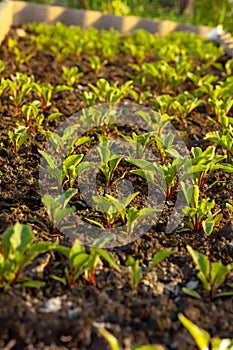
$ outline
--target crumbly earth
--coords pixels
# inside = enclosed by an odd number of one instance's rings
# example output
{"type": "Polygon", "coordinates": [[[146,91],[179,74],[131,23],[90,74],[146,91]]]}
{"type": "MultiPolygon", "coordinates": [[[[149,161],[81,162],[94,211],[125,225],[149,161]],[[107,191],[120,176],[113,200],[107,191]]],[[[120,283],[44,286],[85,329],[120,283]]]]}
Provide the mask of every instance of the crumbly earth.
{"type": "MultiPolygon", "coordinates": [[[[165,233],[167,214],[166,209],[155,227],[134,242],[118,248],[111,249],[116,259],[122,266],[120,274],[104,264],[98,267],[96,275],[96,287],[80,278],[72,289],[65,289],[59,282],[52,279],[51,275],[62,276],[67,260],[59,253],[41,255],[25,272],[31,277],[46,281],[45,287],[36,290],[26,288],[0,291],[0,349],[28,350],[39,349],[57,349],[106,350],[110,348],[98,331],[96,324],[101,324],[118,338],[124,347],[139,344],[158,343],[171,350],[184,350],[196,348],[194,341],[178,320],[177,316],[180,311],[198,325],[210,332],[211,336],[222,337],[233,337],[233,297],[221,298],[210,301],[206,297],[199,282],[196,287],[203,297],[198,300],[184,294],[181,288],[197,281],[195,266],[185,248],[188,244],[214,261],[219,260],[225,264],[233,262],[233,245],[232,214],[225,208],[225,204],[232,200],[233,185],[232,175],[215,171],[205,186],[205,195],[214,199],[223,212],[223,220],[210,236],[206,237],[203,233],[195,234],[190,231],[182,232],[165,233]],[[130,289],[127,279],[127,268],[123,265],[129,254],[138,259],[145,269],[155,253],[165,249],[172,249],[176,253],[155,267],[143,280],[135,292],[130,289]],[[209,188],[213,181],[217,181],[215,185],[209,188]]],[[[26,143],[19,155],[0,149],[1,172],[0,189],[0,233],[17,221],[31,224],[36,240],[54,240],[58,235],[61,244],[71,246],[69,239],[61,234],[52,235],[33,221],[35,217],[49,226],[49,220],[42,203],[38,182],[40,158],[39,149],[43,149],[46,140],[43,136],[32,131],[32,137],[26,143]]],[[[50,122],[47,127],[52,130],[64,119],[85,106],[80,97],[80,90],[86,90],[88,83],[95,83],[98,78],[103,77],[112,83],[116,81],[123,82],[128,79],[125,74],[132,59],[124,55],[112,59],[101,71],[97,77],[92,71],[87,57],[82,56],[74,62],[70,58],[61,63],[56,61],[53,53],[46,51],[35,51],[35,55],[29,62],[16,67],[12,53],[7,50],[7,38],[0,48],[0,57],[7,67],[1,76],[6,78],[18,71],[34,76],[36,81],[58,84],[62,83],[61,73],[63,64],[69,67],[75,64],[85,73],[78,86],[71,92],[63,92],[53,99],[49,114],[55,107],[65,115],[61,119],[50,122]]],[[[209,119],[205,107],[199,107],[189,115],[184,137],[188,148],[195,146],[205,147],[210,144],[202,139],[207,132],[216,129],[216,125],[209,119]]],[[[3,97],[0,106],[0,134],[1,146],[11,148],[7,132],[15,126],[16,121],[22,120],[22,115],[3,97]]],[[[233,274],[230,274],[221,288],[226,291],[230,289],[227,284],[233,283],[233,274]]],[[[19,38],[19,48],[24,49],[27,45],[26,38],[19,38]]],[[[184,130],[182,124],[175,120],[174,125],[181,134],[184,130]]],[[[182,85],[182,90],[192,89],[192,82],[188,81],[182,85]]],[[[216,68],[210,68],[212,74],[220,74],[216,68]]],[[[80,211],[87,209],[84,203],[80,203],[80,211]]],[[[18,38],[13,28],[9,35],[18,38]]],[[[148,63],[157,57],[147,56],[148,63]]],[[[220,59],[223,63],[229,58],[225,56],[220,59]]],[[[138,186],[136,178],[134,186],[138,186]]]]}

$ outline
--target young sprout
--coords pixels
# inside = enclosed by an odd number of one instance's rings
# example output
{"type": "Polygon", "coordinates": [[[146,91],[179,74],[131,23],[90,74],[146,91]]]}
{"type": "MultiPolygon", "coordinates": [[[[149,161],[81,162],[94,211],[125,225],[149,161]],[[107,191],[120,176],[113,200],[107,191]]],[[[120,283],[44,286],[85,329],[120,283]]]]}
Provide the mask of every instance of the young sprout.
{"type": "Polygon", "coordinates": [[[233,58],[231,59],[230,59],[226,62],[225,67],[226,73],[229,77],[230,76],[233,74],[233,58]]]}
{"type": "Polygon", "coordinates": [[[85,128],[89,128],[87,129],[90,130],[93,128],[97,128],[98,132],[102,134],[103,135],[108,135],[110,131],[110,130],[116,123],[121,113],[121,111],[117,111],[117,110],[113,108],[104,110],[100,110],[90,107],[90,108],[82,110],[82,114],[80,118],[80,120],[85,128]]]}
{"type": "Polygon", "coordinates": [[[67,207],[68,204],[72,197],[77,194],[77,190],[75,189],[69,189],[61,195],[58,199],[54,199],[51,195],[46,194],[42,197],[42,201],[46,208],[47,213],[48,213],[51,225],[51,232],[53,235],[56,231],[57,226],[62,222],[64,218],[74,211],[76,209],[73,207],[67,207]]]}
{"type": "Polygon", "coordinates": [[[186,118],[193,110],[199,106],[204,104],[204,100],[200,100],[191,94],[186,91],[183,93],[178,95],[175,100],[172,104],[172,108],[179,112],[179,116],[182,123],[183,121],[184,126],[187,126],[187,120],[186,118]]]}
{"type": "Polygon", "coordinates": [[[27,79],[25,81],[25,76],[17,75],[14,79],[14,81],[10,80],[6,80],[8,86],[7,87],[5,91],[9,90],[10,92],[10,97],[9,95],[10,100],[12,103],[16,108],[17,109],[22,105],[26,98],[32,90],[32,86],[34,79],[33,77],[30,78],[26,76],[27,79]]]}
{"type": "Polygon", "coordinates": [[[153,130],[153,134],[161,138],[163,129],[175,118],[174,116],[170,116],[167,114],[161,114],[157,112],[153,111],[153,115],[152,116],[148,113],[143,111],[136,111],[135,114],[136,116],[140,116],[148,125],[153,130]]]}
{"type": "MultiPolygon", "coordinates": [[[[187,172],[186,173],[187,178],[192,174],[193,176],[194,184],[198,185],[201,192],[205,184],[213,172],[217,170],[233,172],[233,167],[228,164],[224,164],[220,163],[227,157],[220,155],[216,155],[216,148],[213,146],[209,146],[204,151],[199,147],[192,147],[191,151],[192,155],[192,162],[191,173],[187,172]]],[[[210,186],[213,186],[214,182],[213,184],[210,186]]]]}
{"type": "Polygon", "coordinates": [[[132,132],[131,136],[127,136],[122,134],[119,134],[129,143],[133,150],[133,155],[131,155],[135,158],[143,158],[144,153],[147,149],[147,147],[155,142],[155,140],[152,136],[154,135],[150,132],[148,132],[141,135],[138,135],[134,132],[132,132]]]}
{"type": "Polygon", "coordinates": [[[94,70],[95,74],[98,74],[101,70],[108,62],[109,61],[105,60],[101,61],[99,57],[100,56],[92,55],[94,56],[90,56],[89,59],[91,66],[92,69],[94,70]]]}
{"type": "Polygon", "coordinates": [[[15,40],[11,38],[9,38],[8,41],[8,46],[10,50],[12,50],[15,56],[16,62],[16,64],[24,64],[24,63],[29,61],[34,55],[33,53],[29,54],[28,52],[24,50],[20,50],[17,46],[17,40],[15,40]]]}
{"type": "Polygon", "coordinates": [[[224,132],[220,131],[208,132],[205,137],[204,139],[209,141],[213,142],[222,148],[226,155],[227,162],[230,164],[232,164],[233,158],[233,129],[230,124],[228,128],[224,132]]]}
{"type": "MultiPolygon", "coordinates": [[[[140,192],[136,192],[126,197],[121,200],[119,200],[110,195],[106,194],[105,197],[101,196],[93,196],[93,198],[92,198],[96,205],[96,210],[101,211],[103,215],[105,220],[105,224],[108,229],[114,228],[123,225],[121,224],[126,225],[126,215],[127,211],[126,209],[127,207],[130,203],[139,193],[140,192]]],[[[91,219],[85,218],[85,220],[103,229],[105,229],[105,226],[101,223],[97,221],[91,219]]]]}
{"type": "Polygon", "coordinates": [[[164,250],[154,255],[152,263],[149,265],[147,269],[143,272],[142,268],[139,265],[139,261],[134,259],[131,255],[128,257],[125,264],[129,267],[129,280],[130,286],[132,290],[136,290],[141,282],[145,274],[147,273],[161,261],[173,254],[174,254],[174,251],[168,250],[164,250]]]}
{"type": "MultiPolygon", "coordinates": [[[[211,300],[218,297],[231,296],[233,295],[233,292],[218,292],[219,288],[224,282],[227,276],[233,269],[233,264],[224,265],[220,262],[210,262],[206,256],[202,254],[197,251],[193,250],[191,246],[187,246],[188,251],[192,257],[198,271],[197,276],[201,282],[206,292],[206,296],[211,300]]],[[[190,290],[187,288],[183,288],[184,292],[192,297],[201,298],[200,294],[196,291],[190,290]]]]}
{"type": "Polygon", "coordinates": [[[45,284],[44,282],[32,280],[23,276],[23,273],[26,267],[33,262],[34,259],[40,254],[50,251],[56,247],[58,243],[44,242],[34,243],[34,237],[31,231],[31,227],[28,225],[24,225],[17,223],[12,227],[8,228],[3,234],[2,238],[2,242],[0,246],[0,287],[5,288],[22,286],[39,288],[45,284]]]}
{"type": "Polygon", "coordinates": [[[164,95],[157,96],[156,99],[150,99],[156,111],[162,115],[167,114],[169,110],[172,105],[173,101],[174,103],[175,98],[167,94],[162,94],[164,95]]]}
{"type": "Polygon", "coordinates": [[[183,324],[183,326],[187,329],[194,339],[197,345],[199,350],[232,350],[233,348],[233,339],[222,339],[215,337],[211,339],[210,334],[206,331],[192,322],[181,313],[179,313],[178,316],[179,321],[183,324]]]}
{"type": "Polygon", "coordinates": [[[87,253],[85,246],[76,240],[73,244],[71,248],[66,247],[62,246],[58,246],[56,250],[60,252],[65,255],[68,260],[68,267],[65,268],[65,279],[57,276],[51,276],[69,288],[73,287],[78,278],[82,276],[91,284],[96,285],[95,272],[101,259],[105,260],[109,265],[117,271],[120,272],[120,268],[116,263],[114,258],[112,254],[101,248],[106,242],[110,237],[107,238],[102,238],[98,240],[94,243],[94,247],[90,247],[90,253],[87,253]]]}
{"type": "Polygon", "coordinates": [[[42,110],[48,109],[51,106],[52,102],[51,102],[53,95],[53,93],[56,94],[63,91],[72,90],[72,88],[68,86],[64,85],[59,85],[55,88],[49,83],[40,83],[42,84],[37,83],[33,83],[32,85],[32,89],[37,95],[41,103],[41,106],[42,110]]]}
{"type": "Polygon", "coordinates": [[[84,101],[87,107],[93,106],[95,103],[97,97],[93,92],[85,91],[83,91],[81,96],[83,101],[84,101]]]}
{"type": "Polygon", "coordinates": [[[69,188],[73,188],[75,183],[75,180],[85,171],[93,167],[95,163],[91,162],[84,162],[80,163],[83,157],[83,154],[76,154],[68,157],[64,160],[63,165],[63,171],[64,175],[62,177],[62,181],[63,185],[67,182],[68,182],[69,188]]]}
{"type": "Polygon", "coordinates": [[[62,72],[63,70],[62,77],[67,85],[70,87],[71,87],[75,84],[78,84],[81,77],[83,77],[84,73],[80,72],[79,73],[79,68],[76,66],[71,67],[70,69],[64,66],[62,66],[62,72]]]}
{"type": "Polygon", "coordinates": [[[8,131],[8,135],[13,145],[13,151],[16,153],[18,153],[25,142],[30,137],[27,133],[27,127],[20,125],[12,132],[13,131],[8,131]]]}
{"type": "Polygon", "coordinates": [[[184,214],[187,216],[187,220],[184,221],[185,226],[195,232],[199,232],[203,229],[205,234],[208,236],[211,234],[214,228],[222,219],[221,209],[212,214],[212,210],[215,206],[215,201],[208,198],[200,200],[200,191],[198,185],[193,186],[188,183],[181,182],[181,187],[185,196],[188,206],[185,206],[183,210],[184,214]]]}
{"type": "Polygon", "coordinates": [[[150,183],[159,189],[161,193],[165,196],[166,201],[171,201],[171,200],[181,181],[182,174],[181,171],[185,163],[185,159],[181,158],[177,158],[171,163],[167,162],[162,165],[156,163],[152,163],[142,159],[136,159],[128,160],[126,161],[136,166],[141,169],[131,170],[130,173],[137,175],[145,179],[150,183]]]}
{"type": "Polygon", "coordinates": [[[133,81],[126,81],[125,83],[118,87],[118,82],[117,82],[112,86],[110,85],[108,81],[102,78],[97,81],[96,86],[92,84],[88,84],[88,85],[96,95],[100,102],[105,103],[111,103],[109,102],[115,103],[120,102],[124,97],[128,95],[132,95],[133,98],[137,99],[137,95],[133,89],[132,85],[133,81]]]}
{"type": "Polygon", "coordinates": [[[101,172],[102,172],[106,179],[106,185],[109,186],[116,183],[117,181],[121,180],[124,176],[124,174],[120,177],[116,179],[113,182],[113,178],[118,165],[123,158],[123,156],[122,155],[114,154],[111,155],[111,148],[113,144],[114,143],[110,141],[105,137],[100,136],[100,143],[98,147],[97,147],[99,154],[100,158],[100,162],[98,163],[98,167],[101,172]]]}

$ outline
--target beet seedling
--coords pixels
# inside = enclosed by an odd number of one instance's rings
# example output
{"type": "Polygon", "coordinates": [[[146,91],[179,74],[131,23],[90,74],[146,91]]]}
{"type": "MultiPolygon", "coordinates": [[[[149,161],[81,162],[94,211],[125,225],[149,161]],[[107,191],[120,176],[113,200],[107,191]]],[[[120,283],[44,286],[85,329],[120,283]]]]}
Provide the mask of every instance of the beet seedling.
{"type": "Polygon", "coordinates": [[[81,77],[82,78],[84,74],[85,73],[79,72],[79,68],[76,66],[71,67],[70,69],[64,66],[62,66],[62,72],[63,70],[62,77],[67,85],[67,86],[71,87],[75,84],[78,84],[81,77]]]}
{"type": "Polygon", "coordinates": [[[187,92],[185,92],[183,93],[178,95],[175,100],[172,104],[172,106],[175,110],[179,112],[179,117],[182,123],[186,126],[187,124],[186,118],[188,114],[190,114],[193,110],[199,106],[204,104],[204,101],[199,99],[195,97],[191,94],[187,92]]]}
{"type": "Polygon", "coordinates": [[[171,96],[167,94],[162,94],[164,95],[156,96],[156,99],[150,99],[156,111],[162,115],[163,115],[168,112],[174,101],[174,97],[171,97],[171,96]]]}
{"type": "Polygon", "coordinates": [[[123,158],[123,156],[122,155],[112,154],[111,156],[111,148],[113,144],[113,142],[109,140],[105,137],[100,136],[100,144],[97,148],[99,153],[100,159],[100,161],[97,166],[98,166],[99,170],[102,172],[106,179],[106,186],[111,186],[109,185],[114,184],[124,177],[124,173],[120,178],[118,178],[113,181],[113,178],[118,165],[123,158]]]}
{"type": "Polygon", "coordinates": [[[126,161],[140,168],[136,170],[131,170],[130,173],[137,175],[145,179],[156,187],[158,187],[160,191],[166,197],[166,201],[170,201],[174,193],[178,187],[181,180],[182,175],[181,174],[181,170],[184,164],[185,164],[185,160],[181,158],[177,158],[171,163],[165,163],[162,165],[156,163],[152,163],[142,159],[136,159],[128,160],[126,161]]]}
{"type": "Polygon", "coordinates": [[[87,107],[93,106],[95,103],[97,96],[92,92],[88,91],[84,91],[81,96],[83,101],[84,101],[87,107]]]}
{"type": "Polygon", "coordinates": [[[33,83],[32,85],[32,89],[37,95],[41,103],[41,107],[43,110],[48,109],[51,105],[52,104],[51,102],[53,93],[56,94],[63,91],[72,90],[72,88],[68,86],[64,85],[59,85],[55,88],[49,83],[40,83],[42,84],[37,83],[33,83]]]}
{"type": "Polygon", "coordinates": [[[145,58],[145,52],[146,50],[144,45],[137,45],[133,43],[128,42],[130,41],[125,41],[124,44],[124,51],[125,51],[131,55],[135,62],[139,65],[140,65],[144,62],[145,58]]]}
{"type": "Polygon", "coordinates": [[[210,235],[215,227],[222,219],[221,209],[214,213],[212,213],[212,209],[214,209],[215,205],[215,201],[207,198],[200,200],[200,191],[198,185],[191,185],[187,183],[181,182],[181,187],[187,201],[188,205],[183,208],[183,213],[187,216],[187,220],[184,221],[185,226],[190,229],[194,232],[198,232],[203,228],[205,235],[210,235]]]}
{"type": "MultiPolygon", "coordinates": [[[[8,86],[7,90],[9,90],[11,94],[9,95],[10,100],[14,106],[18,109],[24,102],[26,98],[32,90],[32,88],[33,78],[28,78],[27,76],[27,82],[25,82],[22,80],[20,75],[16,76],[14,81],[8,79],[7,82],[8,86]]],[[[24,79],[23,75],[22,78],[24,79]]]]}
{"type": "Polygon", "coordinates": [[[16,128],[15,128],[13,132],[12,131],[8,131],[8,135],[13,145],[13,151],[16,153],[18,153],[25,142],[30,137],[27,133],[28,128],[24,126],[20,125],[16,128]]]}
{"type": "Polygon", "coordinates": [[[159,211],[153,208],[143,208],[139,210],[137,208],[131,207],[133,208],[129,208],[127,212],[125,214],[124,222],[126,222],[126,224],[124,224],[124,228],[121,232],[122,234],[126,234],[131,236],[135,234],[139,225],[140,225],[145,218],[159,211]]]}
{"type": "Polygon", "coordinates": [[[212,108],[212,110],[216,117],[218,123],[222,125],[222,121],[227,115],[231,109],[233,105],[233,100],[231,96],[228,96],[221,99],[217,98],[209,98],[208,101],[209,104],[212,108]]]}
{"type": "Polygon", "coordinates": [[[139,111],[135,112],[136,117],[137,116],[140,116],[150,127],[153,131],[153,134],[159,137],[162,137],[162,132],[165,127],[174,119],[174,116],[170,116],[166,114],[162,114],[155,112],[153,112],[153,118],[149,113],[142,111],[139,111]]]}
{"type": "Polygon", "coordinates": [[[153,143],[154,143],[154,139],[150,137],[154,135],[151,132],[145,133],[141,135],[138,135],[134,132],[132,132],[131,136],[125,136],[127,135],[120,134],[130,145],[133,150],[133,154],[132,157],[137,158],[143,158],[144,152],[146,151],[147,147],[153,143]]]}
{"type": "Polygon", "coordinates": [[[53,235],[56,231],[56,228],[61,222],[64,218],[73,212],[74,212],[75,208],[73,207],[67,207],[68,204],[72,197],[77,194],[77,190],[75,189],[69,189],[61,195],[58,199],[54,199],[51,195],[46,194],[42,197],[42,201],[45,206],[50,220],[51,226],[51,231],[53,235]]]}
{"type": "Polygon", "coordinates": [[[179,312],[178,317],[179,320],[192,336],[194,339],[197,345],[199,350],[232,350],[233,348],[233,339],[223,339],[217,338],[215,337],[211,339],[210,334],[206,331],[192,322],[182,314],[180,313],[179,312]]]}
{"type": "Polygon", "coordinates": [[[228,76],[232,76],[233,72],[233,58],[226,61],[228,62],[225,63],[225,67],[226,73],[228,76]]]}
{"type": "Polygon", "coordinates": [[[102,78],[97,81],[96,86],[92,84],[88,84],[88,85],[93,91],[101,103],[115,103],[119,102],[126,96],[130,94],[131,95],[136,99],[137,99],[137,95],[133,89],[132,86],[133,81],[128,81],[118,87],[118,82],[117,82],[112,86],[110,85],[108,81],[102,78]]]}
{"type": "MultiPolygon", "coordinates": [[[[199,189],[202,190],[205,184],[213,172],[217,170],[233,172],[233,167],[228,164],[221,164],[220,162],[224,160],[227,156],[216,155],[216,148],[213,146],[209,146],[206,150],[202,151],[201,147],[192,147],[191,151],[192,155],[192,162],[191,173],[186,172],[186,176],[193,175],[194,184],[198,185],[199,189]]],[[[213,183],[210,185],[212,186],[215,184],[213,183]]]]}
{"type": "Polygon", "coordinates": [[[78,177],[80,175],[85,171],[93,167],[95,163],[91,162],[84,162],[80,163],[83,157],[83,154],[76,154],[74,155],[69,156],[64,160],[63,165],[63,170],[62,181],[63,185],[67,182],[68,182],[69,188],[73,188],[75,183],[75,181],[78,177]]]}
{"type": "Polygon", "coordinates": [[[90,130],[93,128],[97,128],[99,134],[105,135],[109,134],[110,128],[114,126],[116,122],[120,115],[121,111],[118,111],[113,109],[99,110],[92,107],[83,110],[80,119],[83,125],[85,130],[90,130]]]}
{"type": "Polygon", "coordinates": [[[74,242],[71,248],[66,247],[62,246],[58,246],[56,250],[60,252],[65,255],[68,260],[68,265],[65,269],[65,279],[57,276],[51,276],[69,288],[73,287],[78,278],[82,276],[91,284],[96,285],[95,272],[99,262],[103,258],[109,265],[109,266],[120,272],[120,268],[116,263],[114,258],[112,254],[101,248],[101,247],[105,242],[107,240],[102,238],[95,242],[95,246],[90,248],[90,253],[87,253],[84,245],[77,241],[74,242]]]}
{"type": "MultiPolygon", "coordinates": [[[[96,209],[102,213],[104,217],[105,221],[106,228],[110,229],[113,228],[118,227],[122,225],[126,225],[126,215],[127,211],[126,208],[130,203],[139,193],[140,192],[136,192],[126,197],[121,200],[119,200],[110,195],[106,194],[105,197],[101,196],[93,196],[92,198],[94,202],[96,205],[96,209]]],[[[97,221],[87,218],[85,218],[85,220],[105,230],[105,226],[101,223],[97,221]]]]}
{"type": "Polygon", "coordinates": [[[15,56],[15,60],[17,65],[24,64],[24,63],[29,61],[34,55],[33,53],[29,54],[27,51],[23,50],[19,50],[18,46],[17,48],[18,41],[11,38],[9,38],[8,41],[8,46],[11,51],[13,51],[13,52],[15,56]]]}
{"type": "Polygon", "coordinates": [[[233,126],[232,128],[230,124],[229,126],[230,127],[223,132],[221,131],[208,132],[205,137],[204,139],[209,141],[213,142],[222,148],[226,155],[227,162],[230,164],[232,164],[233,158],[233,126]]]}
{"type": "Polygon", "coordinates": [[[53,249],[57,246],[57,243],[45,242],[34,243],[34,237],[31,231],[31,227],[28,225],[24,225],[17,223],[12,227],[8,228],[3,234],[2,238],[2,242],[0,246],[0,287],[3,288],[17,287],[21,286],[38,288],[44,285],[45,283],[41,281],[37,281],[29,279],[23,276],[23,273],[26,267],[33,262],[33,261],[38,255],[49,251],[53,249]]]}
{"type": "MultiPolygon", "coordinates": [[[[197,276],[201,282],[206,292],[207,298],[211,299],[219,297],[228,296],[232,296],[233,292],[218,292],[219,288],[224,282],[227,276],[233,269],[233,264],[224,265],[220,262],[210,262],[206,256],[202,254],[197,251],[193,250],[191,246],[187,246],[187,249],[191,256],[198,270],[197,276]]],[[[191,296],[199,298],[201,297],[199,293],[195,291],[190,290],[186,288],[183,288],[183,291],[187,294],[191,296]]]]}
{"type": "Polygon", "coordinates": [[[152,263],[148,266],[144,273],[142,269],[139,265],[139,261],[134,259],[131,255],[128,257],[125,263],[125,265],[129,267],[129,280],[130,286],[132,290],[136,290],[141,282],[144,276],[143,275],[147,273],[160,262],[171,255],[174,254],[174,251],[168,250],[164,250],[154,255],[152,263]]]}
{"type": "Polygon", "coordinates": [[[2,78],[0,84],[0,97],[6,92],[10,89],[9,84],[9,79],[6,79],[2,78]]]}
{"type": "Polygon", "coordinates": [[[89,59],[91,66],[92,69],[94,70],[95,74],[98,74],[101,70],[108,62],[109,61],[105,60],[101,61],[99,57],[100,56],[92,55],[94,56],[90,56],[89,59]]]}

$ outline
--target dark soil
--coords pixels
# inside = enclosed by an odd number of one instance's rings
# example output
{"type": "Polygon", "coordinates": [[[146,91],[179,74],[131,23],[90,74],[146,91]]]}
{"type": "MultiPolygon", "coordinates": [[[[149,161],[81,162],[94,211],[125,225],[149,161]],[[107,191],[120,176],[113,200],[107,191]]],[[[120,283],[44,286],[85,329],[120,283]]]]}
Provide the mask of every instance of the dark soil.
{"type": "MultiPolygon", "coordinates": [[[[199,301],[184,294],[181,289],[191,281],[197,281],[194,265],[186,249],[187,244],[207,255],[211,261],[219,260],[225,264],[233,262],[233,246],[232,215],[225,207],[227,202],[232,202],[233,185],[232,175],[215,171],[205,188],[205,195],[214,199],[223,212],[223,220],[210,236],[206,237],[202,232],[197,234],[189,232],[165,234],[165,220],[163,215],[155,227],[134,242],[112,250],[116,259],[122,266],[122,274],[117,273],[104,264],[97,269],[96,287],[82,279],[78,279],[73,289],[66,289],[58,282],[52,279],[51,275],[62,276],[67,261],[60,253],[46,254],[36,260],[36,264],[27,269],[27,274],[31,277],[45,281],[47,286],[35,290],[26,288],[0,291],[0,349],[57,349],[104,350],[110,349],[98,332],[95,323],[100,323],[118,338],[124,347],[135,345],[158,343],[169,349],[187,350],[196,348],[194,341],[178,320],[177,315],[180,311],[194,322],[208,331],[213,336],[222,338],[233,337],[233,297],[207,300],[200,283],[197,288],[203,297],[199,301]],[[131,290],[127,282],[127,268],[123,265],[129,255],[135,256],[146,267],[155,253],[165,249],[173,249],[176,253],[161,263],[146,276],[136,291],[131,290]],[[59,310],[48,312],[46,306],[49,301],[54,301],[59,310]],[[217,180],[216,184],[208,190],[207,186],[217,180]]],[[[16,222],[31,223],[36,240],[54,240],[56,236],[50,234],[34,222],[34,217],[49,225],[49,220],[42,202],[38,183],[40,156],[37,149],[43,149],[46,140],[43,136],[32,131],[32,135],[18,155],[0,150],[1,171],[0,190],[0,233],[16,222]]],[[[7,38],[0,48],[0,57],[7,67],[1,75],[6,78],[18,71],[34,76],[36,81],[61,84],[62,65],[70,66],[75,63],[71,59],[59,64],[52,53],[47,51],[36,51],[34,56],[29,62],[16,67],[12,53],[7,51],[7,38]]],[[[79,89],[87,90],[87,84],[91,82],[95,84],[97,77],[92,72],[87,57],[82,56],[75,62],[85,74],[80,83],[72,92],[63,92],[53,99],[49,114],[55,107],[65,116],[48,124],[51,131],[62,121],[85,106],[80,97],[79,89]]],[[[203,138],[208,131],[214,130],[218,127],[209,119],[205,108],[199,107],[189,115],[185,137],[186,147],[199,146],[203,148],[209,145],[203,138]]],[[[10,105],[7,97],[3,97],[0,106],[0,134],[1,146],[7,148],[11,147],[7,132],[15,126],[16,121],[22,121],[23,116],[10,105]]],[[[123,54],[110,61],[101,71],[98,78],[103,77],[113,84],[117,80],[121,83],[127,80],[125,73],[131,59],[123,54]]],[[[230,274],[221,289],[230,290],[226,283],[233,283],[233,274],[230,274]]],[[[68,238],[58,233],[61,244],[72,245],[68,238]]],[[[19,40],[19,48],[24,49],[27,45],[26,38],[19,40]]],[[[182,134],[183,130],[182,123],[176,121],[174,125],[182,134]]],[[[192,85],[187,81],[181,89],[186,90],[192,85]]],[[[80,210],[86,210],[85,203],[80,203],[80,210]]],[[[9,35],[17,37],[13,29],[9,35]]],[[[221,74],[214,68],[212,74],[221,74]]],[[[228,56],[224,56],[221,61],[226,61],[228,56]]],[[[148,57],[148,61],[156,58],[148,57]]]]}

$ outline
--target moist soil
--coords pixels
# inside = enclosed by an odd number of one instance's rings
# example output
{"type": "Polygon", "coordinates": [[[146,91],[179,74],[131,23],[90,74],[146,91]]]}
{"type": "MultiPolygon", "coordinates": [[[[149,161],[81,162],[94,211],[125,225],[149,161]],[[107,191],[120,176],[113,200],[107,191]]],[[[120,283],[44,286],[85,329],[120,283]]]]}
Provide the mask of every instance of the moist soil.
{"type": "MultiPolygon", "coordinates": [[[[80,278],[72,289],[67,289],[60,283],[51,278],[51,275],[63,276],[66,259],[59,253],[50,253],[42,255],[27,269],[26,274],[32,278],[43,280],[47,284],[39,289],[20,288],[0,291],[0,349],[55,349],[106,350],[110,348],[96,328],[96,323],[101,324],[118,338],[123,347],[155,343],[163,345],[167,349],[175,349],[184,350],[197,348],[194,341],[176,317],[180,311],[195,323],[205,329],[213,336],[222,338],[232,337],[233,313],[233,297],[208,300],[199,282],[196,289],[202,294],[202,299],[194,299],[184,294],[181,289],[189,283],[197,281],[196,270],[186,249],[187,243],[213,261],[220,261],[225,264],[232,263],[233,244],[232,215],[225,206],[228,201],[232,204],[233,183],[231,174],[216,171],[210,178],[204,189],[205,195],[216,200],[217,209],[222,209],[223,219],[220,224],[208,238],[203,233],[181,232],[165,233],[166,221],[168,213],[164,211],[156,226],[135,241],[120,247],[111,249],[117,262],[122,265],[120,274],[103,263],[97,269],[95,286],[80,278]],[[131,291],[127,278],[127,269],[124,264],[129,254],[139,260],[143,268],[147,266],[156,252],[170,248],[176,253],[155,267],[143,280],[136,291],[131,291]],[[48,309],[48,303],[53,303],[58,308],[48,309]],[[208,186],[216,181],[216,185],[208,186]]],[[[25,143],[18,155],[1,149],[0,154],[2,176],[0,182],[0,233],[17,222],[30,224],[37,241],[46,240],[54,241],[58,236],[61,244],[72,246],[69,238],[58,232],[53,235],[34,222],[34,218],[41,220],[49,226],[49,220],[42,202],[38,183],[40,164],[40,155],[38,150],[44,148],[46,141],[45,137],[32,131],[32,137],[25,143]]],[[[81,56],[74,62],[71,58],[61,63],[57,62],[54,54],[48,51],[37,51],[31,48],[35,55],[30,61],[19,66],[15,64],[14,56],[7,48],[7,37],[0,48],[0,57],[4,62],[6,67],[1,76],[7,78],[19,71],[35,77],[35,81],[48,82],[55,85],[63,83],[61,77],[62,65],[71,66],[76,64],[84,74],[78,86],[72,91],[61,93],[53,99],[48,114],[56,107],[64,116],[47,124],[48,128],[52,130],[68,117],[85,106],[80,96],[80,91],[88,90],[87,84],[96,82],[101,77],[112,83],[117,81],[121,84],[128,79],[125,73],[130,71],[131,58],[124,54],[110,60],[97,76],[92,71],[87,57],[81,56]]],[[[205,107],[198,107],[188,117],[188,123],[186,128],[177,120],[174,125],[183,136],[189,150],[193,145],[205,148],[210,144],[202,139],[208,131],[216,130],[217,126],[209,116],[205,107]]],[[[11,147],[7,133],[15,126],[16,121],[22,121],[22,115],[9,102],[7,96],[2,98],[0,106],[0,132],[1,146],[10,149],[11,147]]],[[[24,38],[18,38],[15,29],[11,29],[10,36],[19,39],[18,47],[23,50],[28,47],[27,41],[29,34],[24,38]]],[[[229,291],[227,284],[233,283],[233,274],[231,273],[222,287],[222,291],[229,291]]],[[[192,81],[187,81],[179,88],[183,91],[193,89],[192,81]]],[[[79,202],[78,210],[87,212],[87,207],[84,201],[79,202]]],[[[216,68],[210,68],[205,73],[222,75],[216,68]]],[[[149,63],[156,59],[156,55],[149,55],[146,59],[149,63]]],[[[134,185],[143,188],[143,183],[136,179],[134,185]]],[[[225,56],[218,60],[223,63],[229,58],[225,56]]],[[[152,107],[148,101],[147,107],[152,107]]]]}

